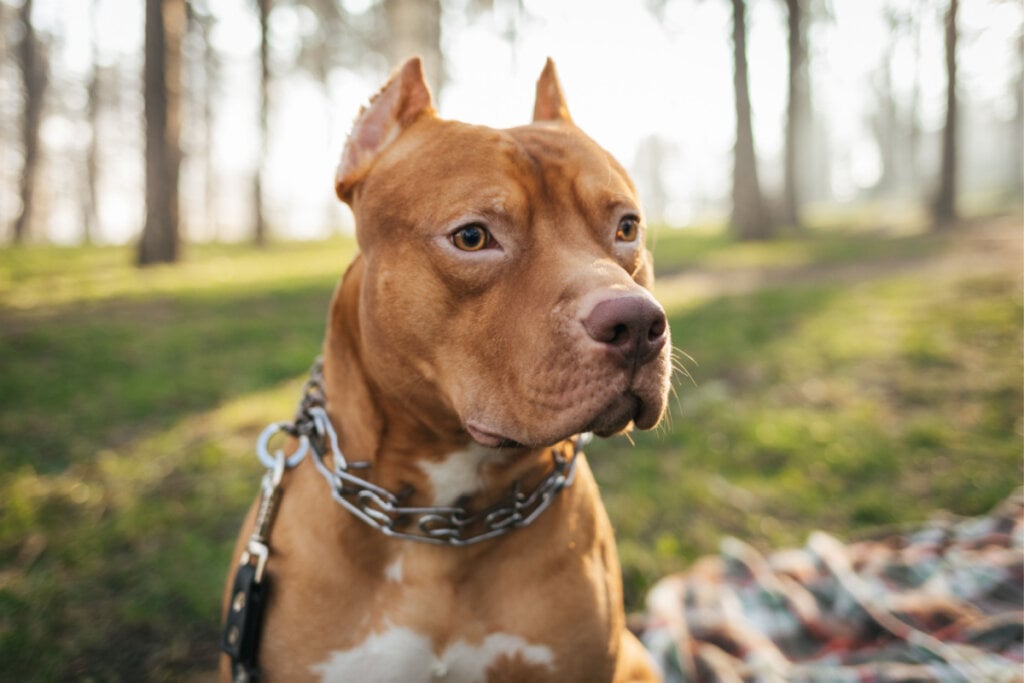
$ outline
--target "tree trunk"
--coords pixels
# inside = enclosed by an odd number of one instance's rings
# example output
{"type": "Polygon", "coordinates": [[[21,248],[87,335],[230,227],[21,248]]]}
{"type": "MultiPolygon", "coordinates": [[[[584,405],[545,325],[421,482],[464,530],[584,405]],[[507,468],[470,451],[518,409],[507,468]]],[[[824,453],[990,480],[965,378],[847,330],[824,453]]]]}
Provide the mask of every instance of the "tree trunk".
{"type": "Polygon", "coordinates": [[[90,136],[86,151],[85,167],[86,177],[86,186],[83,198],[82,214],[83,218],[83,230],[82,239],[85,244],[91,244],[97,233],[99,209],[98,201],[99,149],[99,135],[101,100],[102,95],[101,68],[99,61],[99,43],[97,34],[99,29],[97,0],[93,0],[91,7],[91,51],[92,71],[87,88],[87,111],[90,136]]]}
{"type": "Polygon", "coordinates": [[[752,130],[747,70],[746,49],[745,0],[732,0],[733,12],[734,78],[736,117],[736,138],[733,177],[733,206],[731,225],[736,237],[742,240],[767,239],[772,236],[772,227],[768,218],[758,179],[756,158],[752,130]]]}
{"type": "Polygon", "coordinates": [[[204,147],[203,151],[204,185],[204,214],[208,229],[214,240],[220,240],[219,209],[213,143],[215,135],[215,95],[218,91],[220,75],[220,64],[217,53],[211,42],[211,34],[215,17],[211,14],[204,18],[203,37],[203,51],[202,62],[204,75],[203,84],[202,120],[204,147]]]}
{"type": "Polygon", "coordinates": [[[891,9],[886,14],[886,26],[888,35],[877,70],[877,79],[874,89],[877,110],[873,116],[872,125],[878,149],[881,168],[874,190],[877,195],[884,197],[892,196],[898,187],[899,182],[896,166],[897,146],[900,142],[899,125],[892,79],[892,65],[899,35],[899,19],[891,9]]]}
{"type": "Polygon", "coordinates": [[[783,221],[787,224],[799,229],[802,224],[800,214],[797,168],[798,162],[798,137],[806,124],[802,119],[801,95],[804,88],[804,63],[806,53],[802,38],[802,11],[799,0],[786,0],[788,27],[788,91],[785,140],[783,221]]]}
{"type": "Polygon", "coordinates": [[[15,244],[23,243],[27,238],[32,215],[35,181],[39,158],[39,131],[41,122],[43,101],[48,79],[45,61],[41,52],[32,19],[33,0],[24,0],[19,12],[22,34],[18,46],[18,55],[24,92],[22,131],[23,162],[20,192],[21,206],[14,223],[12,239],[15,244]]]}
{"type": "Polygon", "coordinates": [[[258,246],[265,246],[267,242],[267,232],[264,211],[262,186],[267,150],[270,73],[269,56],[269,19],[271,0],[256,0],[260,27],[260,74],[259,135],[257,167],[254,174],[253,185],[253,202],[254,212],[253,241],[258,246]]]}
{"type": "Polygon", "coordinates": [[[409,57],[417,54],[421,56],[427,81],[433,91],[435,101],[439,100],[445,79],[441,46],[441,16],[442,10],[440,0],[385,0],[384,4],[385,16],[389,32],[389,38],[385,46],[391,67],[396,67],[409,57]]]}
{"type": "Polygon", "coordinates": [[[217,204],[216,165],[214,160],[215,116],[215,94],[218,90],[220,63],[217,52],[212,43],[212,36],[216,22],[216,17],[205,3],[201,3],[196,0],[186,0],[187,14],[186,34],[192,36],[191,40],[196,46],[195,52],[182,63],[188,78],[187,99],[187,109],[193,117],[185,122],[186,129],[198,131],[198,135],[191,139],[185,153],[186,157],[196,156],[200,161],[195,165],[202,168],[202,198],[190,213],[203,228],[204,236],[217,242],[220,238],[217,204]]]}
{"type": "Polygon", "coordinates": [[[1013,94],[1015,106],[1015,112],[1012,124],[1012,132],[1013,150],[1011,154],[1012,165],[1010,179],[1011,196],[1020,200],[1021,194],[1024,189],[1024,30],[1018,34],[1017,43],[1018,71],[1013,94]]]}
{"type": "Polygon", "coordinates": [[[957,219],[956,201],[957,185],[957,152],[956,148],[957,134],[956,59],[956,48],[957,38],[956,17],[958,6],[958,0],[950,0],[945,22],[945,39],[947,80],[946,119],[943,131],[941,164],[939,188],[933,206],[933,215],[936,229],[941,230],[950,227],[957,219]]]}
{"type": "Polygon", "coordinates": [[[907,173],[908,188],[914,193],[920,193],[920,166],[919,162],[921,143],[921,126],[920,122],[921,100],[921,23],[919,17],[912,16],[910,20],[910,26],[912,33],[913,65],[913,77],[909,109],[907,116],[908,135],[907,144],[907,152],[908,156],[907,173]]]}
{"type": "Polygon", "coordinates": [[[146,0],[144,88],[144,104],[146,124],[146,219],[136,259],[139,265],[177,261],[180,249],[178,180],[181,157],[180,143],[181,43],[186,17],[184,0],[146,0]]]}

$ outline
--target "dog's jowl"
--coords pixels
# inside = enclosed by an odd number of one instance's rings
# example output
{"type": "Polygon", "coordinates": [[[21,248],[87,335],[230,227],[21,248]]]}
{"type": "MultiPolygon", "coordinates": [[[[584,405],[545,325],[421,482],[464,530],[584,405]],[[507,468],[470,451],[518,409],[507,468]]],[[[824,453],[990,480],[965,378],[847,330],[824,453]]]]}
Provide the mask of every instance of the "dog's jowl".
{"type": "Polygon", "coordinates": [[[336,174],[336,192],[354,211],[359,253],[342,278],[330,307],[322,360],[292,431],[288,461],[271,459],[263,494],[243,524],[224,604],[227,616],[253,622],[233,585],[239,566],[266,592],[250,657],[239,656],[226,629],[223,679],[259,674],[264,682],[308,680],[411,683],[489,681],[586,682],[655,680],[643,649],[624,627],[620,572],[613,534],[582,448],[587,432],[602,436],[655,426],[665,409],[669,378],[669,333],[664,312],[649,292],[652,276],[642,213],[633,184],[617,162],[573,124],[551,61],[538,81],[532,123],[501,131],[437,117],[417,58],[400,68],[357,117],[336,174]]]}

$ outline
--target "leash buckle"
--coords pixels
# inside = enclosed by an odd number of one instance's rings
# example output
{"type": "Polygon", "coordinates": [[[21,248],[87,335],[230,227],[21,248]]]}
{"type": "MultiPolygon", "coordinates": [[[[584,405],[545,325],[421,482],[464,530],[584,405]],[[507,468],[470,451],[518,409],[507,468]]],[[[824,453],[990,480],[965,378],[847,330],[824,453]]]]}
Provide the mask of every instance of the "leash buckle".
{"type": "Polygon", "coordinates": [[[240,565],[248,565],[255,557],[255,580],[258,584],[262,581],[269,554],[268,539],[281,494],[280,486],[287,463],[283,452],[277,451],[274,461],[273,467],[266,472],[261,482],[261,494],[253,532],[243,553],[240,560],[240,565]]]}
{"type": "Polygon", "coordinates": [[[268,539],[281,493],[280,486],[287,463],[284,453],[278,450],[261,482],[260,498],[253,532],[240,558],[227,608],[221,642],[221,648],[232,660],[232,679],[239,683],[246,683],[257,678],[259,674],[256,664],[263,615],[268,589],[265,572],[269,554],[268,539]]]}
{"type": "Polygon", "coordinates": [[[252,565],[251,560],[255,557],[255,570],[254,579],[256,583],[261,583],[263,579],[266,566],[269,555],[269,549],[266,543],[257,540],[251,539],[242,555],[240,565],[252,565]]]}

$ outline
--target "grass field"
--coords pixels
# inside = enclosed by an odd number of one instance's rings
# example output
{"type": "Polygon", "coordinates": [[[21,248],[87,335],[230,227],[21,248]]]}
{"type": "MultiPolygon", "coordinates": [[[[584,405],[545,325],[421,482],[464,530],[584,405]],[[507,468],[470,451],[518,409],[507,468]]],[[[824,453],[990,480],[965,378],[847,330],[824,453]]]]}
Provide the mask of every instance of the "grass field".
{"type": "MultiPolygon", "coordinates": [[[[840,222],[773,244],[735,245],[713,230],[661,231],[654,237],[659,296],[671,316],[673,340],[691,377],[678,373],[671,417],[658,431],[596,443],[588,451],[618,533],[630,608],[638,608],[649,582],[716,548],[723,535],[737,535],[761,547],[799,543],[815,527],[847,537],[921,519],[939,508],[967,515],[984,511],[1022,483],[1022,381],[1021,225],[1019,216],[968,223],[952,234],[935,237],[912,230],[873,230],[840,222]]],[[[240,518],[256,489],[260,469],[252,453],[253,438],[266,422],[290,417],[306,369],[320,347],[327,302],[354,244],[340,239],[325,243],[279,245],[265,253],[238,246],[196,246],[181,266],[135,271],[125,248],[0,250],[0,680],[178,680],[214,668],[221,583],[240,518]]]]}

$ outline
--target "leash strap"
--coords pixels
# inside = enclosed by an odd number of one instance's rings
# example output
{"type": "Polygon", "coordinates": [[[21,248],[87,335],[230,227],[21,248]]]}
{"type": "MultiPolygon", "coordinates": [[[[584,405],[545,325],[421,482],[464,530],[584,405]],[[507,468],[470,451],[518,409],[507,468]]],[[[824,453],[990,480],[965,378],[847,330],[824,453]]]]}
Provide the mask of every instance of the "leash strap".
{"type": "Polygon", "coordinates": [[[284,454],[279,451],[276,455],[273,468],[267,471],[262,479],[260,498],[254,530],[242,555],[235,575],[221,639],[221,650],[230,657],[233,683],[248,683],[258,680],[260,675],[257,660],[264,611],[269,591],[269,580],[265,573],[269,550],[267,543],[280,495],[280,485],[286,465],[284,454]]]}
{"type": "Polygon", "coordinates": [[[236,573],[229,606],[222,635],[221,649],[231,658],[232,679],[234,683],[248,683],[259,679],[257,660],[262,618],[268,592],[268,583],[266,579],[256,581],[256,566],[250,563],[240,564],[236,573]]]}

